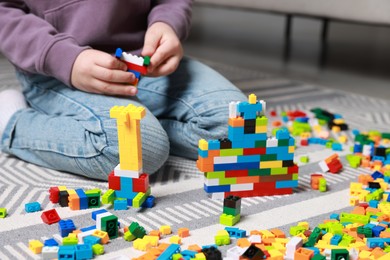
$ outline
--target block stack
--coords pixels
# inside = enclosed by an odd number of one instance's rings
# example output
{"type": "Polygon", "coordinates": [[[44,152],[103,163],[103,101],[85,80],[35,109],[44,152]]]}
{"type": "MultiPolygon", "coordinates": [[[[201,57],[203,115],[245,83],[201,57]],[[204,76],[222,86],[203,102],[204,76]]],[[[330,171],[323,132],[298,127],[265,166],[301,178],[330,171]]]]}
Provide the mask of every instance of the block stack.
{"type": "Polygon", "coordinates": [[[204,172],[205,178],[204,188],[206,192],[210,194],[212,198],[222,199],[230,195],[242,197],[263,196],[272,195],[291,194],[294,187],[298,187],[298,167],[293,161],[295,146],[295,141],[286,129],[282,129],[276,132],[276,137],[267,138],[267,130],[268,118],[264,115],[266,103],[263,101],[257,101],[257,97],[253,94],[250,94],[248,102],[231,102],[229,106],[228,138],[217,140],[209,140],[201,139],[199,142],[199,154],[197,162],[197,166],[200,171],[204,172]]]}
{"type": "Polygon", "coordinates": [[[235,225],[240,219],[241,209],[241,198],[237,196],[231,196],[233,195],[226,197],[224,200],[223,209],[223,213],[220,217],[220,224],[231,226],[235,225]]]}
{"type": "Polygon", "coordinates": [[[120,164],[110,173],[108,179],[109,189],[102,198],[103,203],[114,203],[114,199],[127,199],[127,205],[137,208],[141,207],[142,205],[150,195],[151,191],[149,184],[149,174],[143,173],[142,164],[142,149],[140,127],[140,121],[145,115],[145,108],[135,106],[130,103],[127,107],[121,106],[114,106],[110,111],[110,116],[117,119],[119,154],[120,164]]]}

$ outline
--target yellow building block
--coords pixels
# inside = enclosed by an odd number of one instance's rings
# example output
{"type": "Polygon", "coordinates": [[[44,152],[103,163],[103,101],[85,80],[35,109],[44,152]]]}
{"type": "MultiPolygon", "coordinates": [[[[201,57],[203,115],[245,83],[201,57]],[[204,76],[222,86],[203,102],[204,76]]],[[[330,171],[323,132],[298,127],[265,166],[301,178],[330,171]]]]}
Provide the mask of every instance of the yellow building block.
{"type": "Polygon", "coordinates": [[[131,104],[126,107],[122,106],[115,106],[111,108],[110,113],[110,118],[117,118],[118,139],[120,166],[121,170],[126,170],[139,171],[142,167],[142,149],[140,127],[140,120],[144,117],[146,112],[144,107],[137,107],[131,104]]]}
{"type": "Polygon", "coordinates": [[[159,230],[160,231],[162,235],[168,235],[172,233],[171,228],[170,226],[166,225],[165,226],[161,226],[159,230]]]}
{"type": "Polygon", "coordinates": [[[40,254],[42,251],[43,245],[44,247],[43,243],[38,240],[30,240],[29,243],[29,247],[30,251],[31,251],[35,254],[40,254]]]}
{"type": "Polygon", "coordinates": [[[206,260],[206,255],[205,257],[204,253],[198,253],[195,255],[195,259],[200,260],[206,260]]]}
{"type": "Polygon", "coordinates": [[[272,242],[272,245],[275,249],[284,254],[286,250],[285,244],[279,243],[274,242],[273,244],[272,242]]]}
{"type": "Polygon", "coordinates": [[[259,231],[263,239],[264,238],[275,238],[275,235],[271,232],[268,230],[261,230],[259,231]]]}
{"type": "Polygon", "coordinates": [[[288,238],[275,238],[275,243],[279,243],[285,245],[291,240],[288,238]]]}
{"type": "Polygon", "coordinates": [[[324,235],[323,236],[321,240],[328,244],[330,244],[330,242],[334,235],[331,233],[329,232],[324,235]]]}
{"type": "Polygon", "coordinates": [[[359,199],[357,198],[350,198],[349,200],[349,204],[352,206],[356,206],[359,205],[359,199]]]}
{"type": "Polygon", "coordinates": [[[288,151],[288,153],[294,153],[295,149],[295,146],[289,146],[288,151]]]}
{"type": "Polygon", "coordinates": [[[181,244],[181,238],[179,236],[175,235],[171,237],[170,237],[169,241],[171,242],[169,243],[177,244],[181,244]]]}
{"type": "Polygon", "coordinates": [[[359,196],[361,193],[363,189],[363,184],[361,183],[355,182],[351,182],[350,185],[350,194],[348,195],[353,196],[359,196]]]}
{"type": "Polygon", "coordinates": [[[151,243],[147,240],[138,238],[139,239],[136,239],[133,243],[133,247],[138,250],[145,251],[147,251],[151,249],[152,247],[151,243]]]}
{"type": "Polygon", "coordinates": [[[271,257],[283,257],[280,259],[283,259],[284,254],[278,250],[276,249],[272,249],[267,252],[269,253],[271,257]]]}
{"type": "Polygon", "coordinates": [[[66,186],[58,186],[56,187],[60,190],[58,191],[66,191],[67,190],[66,186]]]}
{"type": "Polygon", "coordinates": [[[341,135],[340,137],[339,135],[338,141],[343,144],[344,144],[348,141],[348,137],[345,135],[341,135]]]}
{"type": "Polygon", "coordinates": [[[308,222],[298,222],[297,226],[304,227],[307,231],[310,227],[310,226],[308,222]]]}
{"type": "Polygon", "coordinates": [[[260,162],[260,169],[273,168],[282,168],[283,166],[283,161],[263,161],[265,162],[260,162]]]}
{"type": "Polygon", "coordinates": [[[150,244],[154,247],[158,246],[159,242],[159,238],[158,236],[146,235],[142,238],[150,242],[150,244]]]}
{"type": "Polygon", "coordinates": [[[199,148],[202,150],[208,150],[208,142],[204,139],[200,139],[198,143],[199,148]]]}
{"type": "Polygon", "coordinates": [[[266,133],[267,131],[267,126],[256,126],[255,129],[255,133],[266,133]]]}
{"type": "Polygon", "coordinates": [[[309,139],[307,138],[311,137],[311,133],[309,132],[304,132],[300,134],[300,137],[303,139],[309,139]]]}
{"type": "Polygon", "coordinates": [[[389,215],[390,213],[390,203],[382,202],[378,204],[378,209],[381,210],[382,213],[387,214],[389,215]]]}
{"type": "Polygon", "coordinates": [[[370,258],[371,252],[369,251],[364,250],[359,253],[359,258],[370,258]]]}
{"type": "Polygon", "coordinates": [[[103,244],[107,244],[109,241],[109,237],[107,232],[99,230],[95,230],[92,234],[92,236],[93,236],[97,237],[101,239],[100,243],[103,244]]]}
{"type": "Polygon", "coordinates": [[[255,94],[250,94],[248,98],[248,103],[251,104],[256,104],[257,100],[257,98],[255,94]]]}

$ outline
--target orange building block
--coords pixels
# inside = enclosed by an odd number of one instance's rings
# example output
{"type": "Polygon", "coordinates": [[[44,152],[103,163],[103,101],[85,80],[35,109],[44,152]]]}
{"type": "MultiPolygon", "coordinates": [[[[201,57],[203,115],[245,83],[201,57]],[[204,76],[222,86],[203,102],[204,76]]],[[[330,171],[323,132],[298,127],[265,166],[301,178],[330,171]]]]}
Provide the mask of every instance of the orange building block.
{"type": "Polygon", "coordinates": [[[199,252],[201,252],[202,248],[198,245],[197,244],[193,244],[188,246],[188,250],[199,252]]]}
{"type": "Polygon", "coordinates": [[[190,235],[189,229],[187,228],[179,228],[178,231],[178,236],[182,238],[187,237],[190,235]]]}
{"type": "Polygon", "coordinates": [[[301,247],[296,250],[294,254],[294,260],[310,260],[314,255],[314,251],[307,249],[301,247]]]}
{"type": "Polygon", "coordinates": [[[240,238],[238,239],[237,240],[237,246],[244,248],[244,247],[248,247],[252,244],[251,243],[247,238],[240,238]]]}
{"type": "Polygon", "coordinates": [[[277,238],[286,238],[286,236],[284,232],[279,229],[271,229],[270,232],[272,232],[275,236],[277,238]]]}

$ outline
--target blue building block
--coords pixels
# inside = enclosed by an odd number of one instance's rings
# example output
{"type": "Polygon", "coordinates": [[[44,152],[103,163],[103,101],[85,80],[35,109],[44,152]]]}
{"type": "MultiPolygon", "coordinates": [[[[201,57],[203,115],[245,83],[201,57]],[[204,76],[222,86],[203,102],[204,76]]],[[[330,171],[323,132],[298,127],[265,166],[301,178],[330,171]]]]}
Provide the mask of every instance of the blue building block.
{"type": "Polygon", "coordinates": [[[160,255],[157,259],[158,260],[168,260],[172,259],[172,255],[177,254],[175,253],[180,253],[180,245],[178,244],[170,244],[166,250],[161,254],[160,255]]]}
{"type": "Polygon", "coordinates": [[[57,241],[53,238],[51,238],[44,241],[44,246],[49,246],[49,247],[53,246],[57,246],[59,245],[57,241]]]}
{"type": "Polygon", "coordinates": [[[330,219],[334,219],[339,220],[339,214],[333,213],[330,215],[330,219]]]}
{"type": "Polygon", "coordinates": [[[290,137],[289,131],[285,128],[282,128],[276,132],[276,139],[280,140],[285,139],[289,139],[290,137]]]}
{"type": "Polygon", "coordinates": [[[243,141],[244,139],[244,127],[236,127],[228,126],[228,139],[232,141],[243,141]]]}
{"type": "Polygon", "coordinates": [[[384,176],[381,172],[377,171],[376,171],[370,175],[373,177],[374,181],[375,180],[378,178],[383,178],[384,176]]]}
{"type": "Polygon", "coordinates": [[[89,245],[99,244],[101,240],[102,239],[96,236],[90,235],[83,238],[84,245],[85,244],[91,244],[89,245]]]}
{"type": "Polygon", "coordinates": [[[357,143],[354,144],[353,153],[361,153],[363,148],[363,146],[361,144],[357,143]]]}
{"type": "Polygon", "coordinates": [[[256,104],[251,104],[247,102],[240,102],[237,107],[237,112],[241,113],[242,117],[245,119],[256,119],[256,117],[257,113],[262,111],[262,104],[257,102],[256,104]]]}
{"type": "Polygon", "coordinates": [[[198,149],[198,155],[203,158],[207,158],[208,156],[208,150],[201,150],[199,147],[198,149]]]}
{"type": "Polygon", "coordinates": [[[381,161],[383,164],[385,161],[385,157],[381,156],[373,156],[371,160],[374,161],[381,161]]]}
{"type": "Polygon", "coordinates": [[[92,226],[81,228],[80,229],[81,232],[86,232],[91,230],[95,230],[96,228],[95,224],[94,226],[92,226]]]}
{"type": "Polygon", "coordinates": [[[382,226],[376,226],[372,228],[372,230],[373,236],[378,237],[379,237],[381,232],[385,230],[386,228],[382,226]]]}
{"type": "Polygon", "coordinates": [[[185,251],[181,251],[181,255],[184,257],[196,258],[195,257],[197,253],[198,255],[198,252],[197,251],[187,250],[183,250],[185,251]]]}
{"type": "Polygon", "coordinates": [[[334,235],[331,239],[330,243],[331,245],[335,245],[337,246],[340,242],[342,240],[342,236],[340,235],[334,235]]]}
{"type": "Polygon", "coordinates": [[[354,136],[355,134],[355,136],[360,134],[360,131],[357,129],[353,129],[352,132],[354,136]]]}
{"type": "Polygon", "coordinates": [[[96,210],[92,212],[92,219],[96,221],[96,217],[99,213],[100,214],[108,212],[106,209],[98,209],[100,210],[96,210]]]}
{"type": "Polygon", "coordinates": [[[76,249],[74,245],[70,246],[59,246],[58,256],[58,260],[64,260],[75,259],[76,255],[76,249]]]}
{"type": "Polygon", "coordinates": [[[115,53],[115,57],[117,58],[121,58],[122,56],[123,51],[122,50],[121,48],[117,48],[115,53]]]}
{"type": "Polygon", "coordinates": [[[114,202],[114,210],[127,210],[128,205],[127,204],[127,199],[120,200],[116,199],[114,202]]]}
{"type": "Polygon", "coordinates": [[[93,257],[92,245],[90,244],[80,244],[75,246],[76,252],[76,258],[74,259],[79,260],[92,259],[93,257]]]}
{"type": "Polygon", "coordinates": [[[88,198],[83,189],[77,189],[75,190],[79,198],[80,210],[84,209],[88,209],[88,198]]]}
{"type": "Polygon", "coordinates": [[[215,244],[211,244],[209,245],[204,245],[203,244],[202,249],[207,249],[212,247],[217,248],[219,247],[215,244]]]}
{"type": "Polygon", "coordinates": [[[220,150],[220,141],[216,140],[208,140],[208,146],[209,150],[220,150]]]}
{"type": "Polygon", "coordinates": [[[380,238],[367,238],[366,245],[370,248],[372,248],[379,247],[383,249],[384,247],[385,242],[384,239],[380,238]]]}
{"type": "Polygon", "coordinates": [[[225,227],[225,229],[229,234],[230,237],[237,238],[241,238],[246,237],[246,231],[244,230],[238,229],[240,228],[230,227],[225,227]]]}
{"type": "Polygon", "coordinates": [[[379,201],[377,200],[370,200],[369,202],[369,206],[372,208],[377,208],[378,207],[379,201]]]}
{"type": "Polygon", "coordinates": [[[133,73],[137,79],[140,79],[141,77],[141,73],[137,71],[133,70],[130,70],[130,69],[126,71],[133,73]]]}
{"type": "Polygon", "coordinates": [[[275,184],[275,188],[293,188],[298,187],[298,180],[290,180],[288,181],[277,181],[275,184]]]}
{"type": "Polygon", "coordinates": [[[41,206],[39,202],[29,202],[31,203],[26,203],[25,206],[25,211],[28,213],[37,212],[41,210],[41,206]]]}
{"type": "Polygon", "coordinates": [[[335,151],[342,151],[343,149],[341,144],[339,143],[332,143],[332,150],[335,151]]]}
{"type": "Polygon", "coordinates": [[[308,123],[309,119],[308,117],[298,117],[293,120],[301,123],[308,123]]]}
{"type": "Polygon", "coordinates": [[[61,220],[57,223],[59,223],[59,231],[62,237],[66,237],[75,230],[76,230],[76,228],[72,220],[70,219],[68,220],[61,220]]]}
{"type": "Polygon", "coordinates": [[[206,186],[204,183],[204,189],[207,193],[222,192],[230,192],[230,185],[226,185],[210,186],[206,186]]]}
{"type": "Polygon", "coordinates": [[[143,208],[152,208],[155,204],[155,197],[151,195],[147,197],[147,198],[141,206],[143,208]]]}
{"type": "Polygon", "coordinates": [[[255,162],[259,163],[260,161],[260,155],[244,155],[242,156],[237,156],[237,162],[240,163],[246,163],[255,162]]]}

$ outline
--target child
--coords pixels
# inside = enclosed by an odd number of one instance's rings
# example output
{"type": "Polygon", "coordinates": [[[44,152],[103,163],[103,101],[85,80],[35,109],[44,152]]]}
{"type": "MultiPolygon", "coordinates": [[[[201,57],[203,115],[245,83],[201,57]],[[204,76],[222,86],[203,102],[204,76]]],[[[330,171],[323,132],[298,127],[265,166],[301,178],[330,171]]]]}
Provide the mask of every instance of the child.
{"type": "Polygon", "coordinates": [[[228,103],[232,101],[244,101],[246,96],[219,74],[203,64],[183,56],[182,42],[189,33],[192,0],[88,0],[70,1],[60,0],[46,1],[24,0],[0,2],[0,51],[16,67],[17,75],[22,87],[24,98],[20,92],[7,90],[0,93],[0,134],[2,151],[16,156],[26,161],[57,170],[66,171],[93,178],[106,180],[108,175],[119,162],[116,120],[109,117],[109,109],[114,105],[125,106],[130,104],[147,107],[147,113],[141,123],[144,171],[149,174],[158,171],[170,154],[197,159],[197,143],[200,138],[213,139],[225,137],[227,130],[228,103]],[[130,53],[151,56],[151,64],[148,68],[148,75],[140,80],[137,89],[131,85],[135,78],[133,74],[126,71],[126,65],[112,56],[117,46],[130,53]]]}

